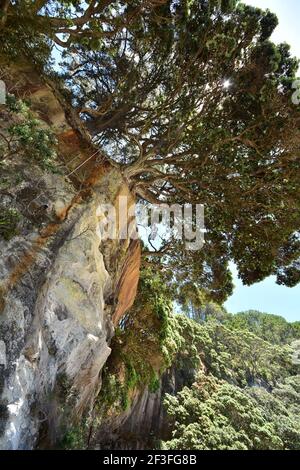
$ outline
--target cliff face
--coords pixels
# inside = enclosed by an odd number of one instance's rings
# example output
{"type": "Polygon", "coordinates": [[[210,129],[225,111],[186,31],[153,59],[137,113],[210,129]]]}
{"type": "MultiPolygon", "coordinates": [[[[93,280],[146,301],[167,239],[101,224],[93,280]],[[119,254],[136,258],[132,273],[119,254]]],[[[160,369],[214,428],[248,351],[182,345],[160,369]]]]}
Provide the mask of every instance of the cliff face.
{"type": "Polygon", "coordinates": [[[124,412],[106,419],[97,431],[95,436],[90,446],[97,449],[112,449],[116,450],[133,449],[153,449],[159,439],[168,439],[170,436],[170,424],[163,407],[163,397],[165,393],[175,393],[181,388],[177,388],[175,370],[172,368],[163,374],[159,382],[158,391],[152,392],[147,387],[142,390],[134,390],[130,407],[124,412]]]}
{"type": "MultiPolygon", "coordinates": [[[[138,279],[140,256],[139,244],[128,237],[122,240],[102,240],[98,224],[104,216],[103,205],[109,203],[117,207],[120,195],[127,196],[130,205],[134,203],[134,198],[120,172],[102,160],[90,158],[94,151],[79,132],[73,130],[55,93],[28,68],[14,68],[6,64],[6,80],[8,89],[18,82],[17,95],[30,97],[32,108],[45,128],[50,125],[58,140],[58,161],[64,163],[63,175],[43,170],[33,162],[27,162],[16,155],[0,170],[7,184],[0,192],[2,210],[14,209],[20,216],[16,231],[10,239],[0,238],[0,449],[27,449],[50,446],[61,438],[65,428],[92,409],[93,401],[101,386],[101,371],[110,353],[109,343],[114,332],[113,317],[117,321],[131,305],[135,296],[138,279]],[[82,170],[67,178],[66,173],[70,173],[88,159],[82,170]]],[[[1,105],[1,125],[5,132],[7,125],[6,107],[1,105]]]]}
{"type": "Polygon", "coordinates": [[[130,406],[123,412],[118,414],[108,415],[95,433],[90,443],[90,447],[98,449],[130,450],[139,449],[152,449],[157,447],[159,441],[171,439],[173,426],[173,422],[166,412],[163,402],[165,394],[176,395],[185,386],[191,385],[195,378],[195,371],[189,365],[175,359],[174,364],[163,373],[159,379],[158,387],[156,391],[151,391],[149,387],[137,388],[132,393],[130,406]]]}

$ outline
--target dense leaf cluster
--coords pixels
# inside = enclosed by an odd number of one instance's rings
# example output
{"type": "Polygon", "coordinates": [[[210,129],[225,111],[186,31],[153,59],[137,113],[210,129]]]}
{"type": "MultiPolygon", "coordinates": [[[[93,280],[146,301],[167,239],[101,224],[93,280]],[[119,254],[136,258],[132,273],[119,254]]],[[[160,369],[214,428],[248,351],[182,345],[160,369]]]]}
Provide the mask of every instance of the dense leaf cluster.
{"type": "Polygon", "coordinates": [[[0,149],[0,162],[9,164],[10,160],[18,156],[23,159],[24,163],[36,162],[44,169],[54,169],[54,162],[56,155],[56,150],[57,142],[54,134],[52,130],[44,125],[31,111],[28,103],[19,99],[12,95],[8,95],[6,106],[1,112],[0,149]]]}
{"type": "Polygon", "coordinates": [[[122,327],[114,340],[112,353],[104,373],[103,386],[98,401],[98,415],[105,419],[113,414],[118,414],[131,405],[131,399],[147,387],[154,393],[159,386],[162,373],[170,367],[177,371],[184,371],[183,389],[175,395],[166,395],[164,402],[173,430],[173,437],[168,441],[161,443],[163,447],[173,449],[300,449],[299,392],[299,330],[297,324],[290,324],[280,317],[257,312],[248,312],[232,315],[212,302],[202,307],[202,316],[195,321],[183,315],[171,313],[171,298],[173,294],[150,269],[142,273],[137,300],[130,313],[121,323],[122,327]]]}
{"type": "Polygon", "coordinates": [[[254,312],[247,312],[234,316],[225,313],[220,323],[220,317],[212,316],[200,325],[183,317],[176,317],[179,330],[197,350],[205,369],[200,369],[194,384],[190,387],[186,387],[175,396],[166,395],[165,406],[174,423],[172,440],[163,443],[164,448],[173,449],[196,449],[209,450],[239,449],[243,450],[260,449],[300,449],[299,390],[300,381],[299,366],[299,346],[296,340],[299,336],[299,331],[295,324],[289,324],[280,317],[254,312]],[[272,325],[272,329],[269,333],[269,343],[259,338],[265,335],[265,323],[272,325]],[[255,318],[256,336],[251,331],[251,320],[255,318]],[[287,341],[287,336],[283,332],[288,332],[289,346],[283,346],[287,341]],[[296,354],[292,349],[297,348],[296,354]]]}
{"type": "MultiPolygon", "coordinates": [[[[3,52],[16,60],[25,54],[47,75],[53,74],[52,58],[62,61],[59,71],[69,98],[69,102],[103,154],[121,170],[137,196],[146,202],[201,203],[205,205],[206,243],[204,251],[187,253],[179,243],[172,241],[159,259],[148,256],[148,261],[173,274],[175,284],[205,286],[219,303],[231,293],[232,285],[228,264],[230,260],[234,260],[244,283],[249,284],[275,274],[279,283],[294,287],[300,280],[299,257],[300,253],[299,234],[299,108],[292,103],[293,83],[299,62],[290,55],[288,44],[275,45],[269,40],[278,20],[274,14],[233,0],[209,0],[101,1],[81,2],[77,1],[33,0],[29,1],[1,2],[0,35],[4,45],[3,52]]],[[[25,139],[26,131],[23,127],[20,132],[25,139]]]]}

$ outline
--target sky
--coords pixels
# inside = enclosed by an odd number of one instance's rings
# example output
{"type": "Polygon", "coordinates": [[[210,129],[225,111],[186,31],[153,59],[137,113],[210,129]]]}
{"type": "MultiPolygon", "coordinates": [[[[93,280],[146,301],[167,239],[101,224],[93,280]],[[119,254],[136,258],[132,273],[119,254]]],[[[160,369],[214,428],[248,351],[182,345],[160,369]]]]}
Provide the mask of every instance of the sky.
{"type": "MultiPolygon", "coordinates": [[[[273,276],[250,287],[244,286],[237,276],[236,268],[232,265],[232,270],[234,277],[235,290],[233,294],[224,305],[228,311],[234,313],[251,309],[280,315],[284,317],[289,321],[300,321],[300,285],[292,289],[282,286],[277,285],[273,276]]],[[[272,39],[275,43],[282,42],[290,43],[292,54],[300,58],[300,37],[299,33],[300,25],[300,0],[244,0],[244,2],[264,9],[267,8],[276,13],[279,20],[279,24],[273,34],[272,39]]]]}
{"type": "Polygon", "coordinates": [[[299,22],[300,16],[300,0],[243,0],[243,3],[247,3],[251,5],[259,7],[263,9],[268,9],[277,14],[279,20],[279,24],[273,34],[272,39],[275,43],[282,42],[286,42],[291,45],[291,49],[294,55],[300,58],[299,22]]]}

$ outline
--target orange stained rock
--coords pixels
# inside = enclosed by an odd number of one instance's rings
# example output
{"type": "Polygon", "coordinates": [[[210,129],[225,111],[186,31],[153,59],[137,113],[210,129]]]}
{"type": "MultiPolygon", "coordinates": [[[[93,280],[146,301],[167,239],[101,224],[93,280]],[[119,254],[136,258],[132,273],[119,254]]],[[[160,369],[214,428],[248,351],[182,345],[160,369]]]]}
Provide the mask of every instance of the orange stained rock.
{"type": "Polygon", "coordinates": [[[117,294],[118,302],[113,318],[114,325],[117,325],[119,321],[130,307],[132,306],[136,296],[140,270],[141,260],[141,249],[139,240],[131,240],[125,261],[117,287],[117,294]]]}
{"type": "Polygon", "coordinates": [[[86,180],[84,184],[85,187],[77,194],[73,198],[70,204],[66,205],[60,212],[56,214],[57,218],[59,222],[55,223],[50,223],[40,231],[40,236],[33,243],[31,248],[25,252],[18,265],[14,268],[6,282],[2,287],[3,294],[9,289],[11,289],[29,269],[35,261],[38,251],[47,243],[48,239],[56,234],[60,228],[63,221],[66,220],[71,209],[81,202],[83,198],[87,195],[87,188],[90,188],[100,181],[101,177],[107,172],[108,165],[101,166],[97,165],[86,180]]]}

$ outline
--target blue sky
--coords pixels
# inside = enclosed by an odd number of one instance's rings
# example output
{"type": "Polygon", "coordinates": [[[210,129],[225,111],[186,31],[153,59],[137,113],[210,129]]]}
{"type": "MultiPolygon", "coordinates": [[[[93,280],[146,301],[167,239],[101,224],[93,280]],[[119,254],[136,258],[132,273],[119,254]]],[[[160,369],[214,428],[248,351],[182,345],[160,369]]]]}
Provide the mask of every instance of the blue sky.
{"type": "MultiPolygon", "coordinates": [[[[235,313],[246,310],[254,309],[280,315],[291,321],[300,321],[300,286],[291,289],[283,286],[278,286],[275,282],[275,278],[271,277],[250,287],[243,286],[242,282],[238,279],[235,267],[232,267],[234,277],[235,289],[234,293],[224,305],[228,311],[235,313]]],[[[300,41],[299,37],[300,21],[300,0],[244,0],[244,2],[262,8],[268,8],[277,14],[279,21],[279,25],[271,38],[277,43],[280,42],[286,42],[291,45],[291,49],[294,55],[300,58],[300,41]]]]}
{"type": "Polygon", "coordinates": [[[268,9],[267,8],[277,14],[279,20],[279,24],[273,34],[272,38],[274,42],[285,42],[290,43],[293,54],[300,58],[300,42],[299,38],[300,16],[300,0],[243,0],[243,3],[247,3],[264,9],[268,9]]]}

